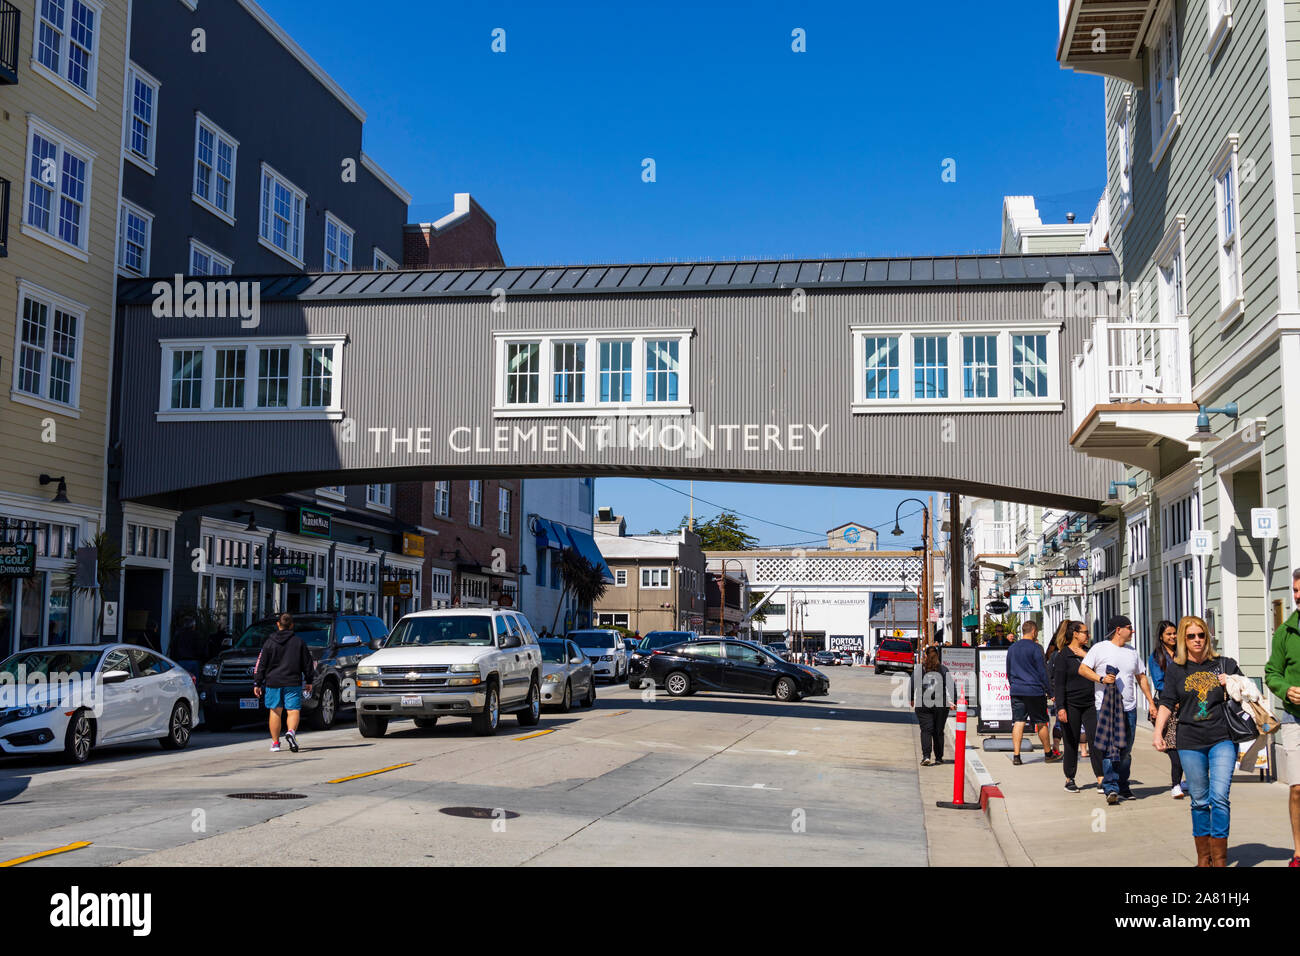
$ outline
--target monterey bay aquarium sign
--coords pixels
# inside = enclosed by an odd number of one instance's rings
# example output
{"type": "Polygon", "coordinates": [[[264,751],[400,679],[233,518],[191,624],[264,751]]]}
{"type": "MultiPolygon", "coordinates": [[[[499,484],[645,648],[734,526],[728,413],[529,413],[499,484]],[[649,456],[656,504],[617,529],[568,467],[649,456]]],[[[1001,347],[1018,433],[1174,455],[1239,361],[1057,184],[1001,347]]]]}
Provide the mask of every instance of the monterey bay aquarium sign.
{"type": "MultiPolygon", "coordinates": [[[[206,296],[172,282],[126,281],[119,284],[124,355],[151,356],[126,383],[122,397],[123,497],[166,507],[186,507],[317,486],[459,477],[656,475],[952,491],[1095,512],[1120,466],[1072,451],[1070,364],[1093,329],[1093,318],[1060,309],[1060,289],[1119,280],[1110,253],[1077,254],[396,271],[228,279],[211,311],[206,296]],[[176,458],[172,449],[219,448],[217,455],[176,458]]],[[[327,536],[326,514],[299,513],[299,532],[327,536]]]]}

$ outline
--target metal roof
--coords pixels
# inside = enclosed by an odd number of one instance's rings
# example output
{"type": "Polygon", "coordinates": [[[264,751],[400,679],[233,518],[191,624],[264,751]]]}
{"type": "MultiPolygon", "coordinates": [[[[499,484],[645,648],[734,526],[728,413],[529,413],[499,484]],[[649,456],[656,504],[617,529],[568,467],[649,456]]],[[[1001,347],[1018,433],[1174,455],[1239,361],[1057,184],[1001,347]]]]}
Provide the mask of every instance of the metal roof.
{"type": "MultiPolygon", "coordinates": [[[[1035,285],[1050,281],[1107,281],[1120,279],[1119,265],[1109,251],[1026,255],[982,255],[878,259],[778,260],[765,261],[473,268],[306,274],[199,277],[203,282],[260,281],[262,301],[470,297],[491,297],[499,288],[514,296],[675,292],[923,286],[1035,285]]],[[[173,283],[174,276],[120,281],[119,303],[138,304],[153,301],[156,282],[173,283]]]]}

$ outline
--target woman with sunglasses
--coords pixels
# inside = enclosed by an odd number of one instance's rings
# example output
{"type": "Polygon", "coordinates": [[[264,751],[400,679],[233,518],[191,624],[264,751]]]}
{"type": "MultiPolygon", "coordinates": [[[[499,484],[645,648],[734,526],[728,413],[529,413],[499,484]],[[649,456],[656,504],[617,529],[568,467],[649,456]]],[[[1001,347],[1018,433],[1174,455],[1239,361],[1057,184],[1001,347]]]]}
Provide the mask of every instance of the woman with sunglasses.
{"type": "MultiPolygon", "coordinates": [[[[1177,646],[1177,626],[1168,620],[1161,620],[1156,625],[1154,632],[1157,636],[1157,645],[1149,657],[1148,668],[1157,700],[1163,691],[1166,667],[1173,661],[1177,646]]],[[[1176,746],[1169,746],[1166,752],[1171,762],[1171,796],[1175,799],[1182,799],[1185,795],[1182,786],[1183,770],[1176,746]]],[[[1173,718],[1176,727],[1177,713],[1175,709],[1173,718]]],[[[1166,744],[1170,743],[1168,729],[1166,735],[1166,744]]]]}
{"type": "Polygon", "coordinates": [[[1205,620],[1194,616],[1184,616],[1177,627],[1175,657],[1166,667],[1153,740],[1156,750],[1166,753],[1165,730],[1177,706],[1176,744],[1191,797],[1192,826],[1199,867],[1226,867],[1230,817],[1230,786],[1239,751],[1230,734],[1225,714],[1226,676],[1241,673],[1235,660],[1217,655],[1205,620]]]}
{"type": "MultiPolygon", "coordinates": [[[[1062,647],[1053,658],[1052,677],[1059,724],[1061,728],[1065,747],[1063,765],[1066,781],[1064,788],[1067,792],[1080,792],[1075,782],[1079,756],[1081,731],[1085,730],[1089,738],[1095,737],[1096,727],[1095,690],[1093,682],[1079,674],[1079,666],[1086,655],[1089,636],[1088,629],[1083,623],[1067,619],[1059,626],[1053,642],[1062,647]]],[[[1094,747],[1089,758],[1100,790],[1102,786],[1103,772],[1101,755],[1094,747]]]]}

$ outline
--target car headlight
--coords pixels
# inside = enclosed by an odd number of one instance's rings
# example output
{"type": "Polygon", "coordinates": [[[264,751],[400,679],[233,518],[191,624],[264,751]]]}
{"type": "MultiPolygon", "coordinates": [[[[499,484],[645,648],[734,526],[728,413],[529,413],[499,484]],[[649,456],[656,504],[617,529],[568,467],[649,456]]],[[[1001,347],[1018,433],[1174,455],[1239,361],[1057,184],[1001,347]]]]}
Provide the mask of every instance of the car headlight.
{"type": "Polygon", "coordinates": [[[548,674],[544,676],[543,681],[547,683],[554,683],[558,682],[562,677],[558,674],[548,674]]]}
{"type": "Polygon", "coordinates": [[[476,673],[480,670],[477,664],[463,664],[451,664],[448,669],[450,673],[476,673]]]}
{"type": "Polygon", "coordinates": [[[211,662],[203,665],[201,673],[203,677],[214,678],[218,675],[219,669],[219,663],[215,662],[211,662]]]}
{"type": "Polygon", "coordinates": [[[364,676],[375,677],[379,675],[380,671],[378,666],[366,666],[362,665],[357,667],[357,676],[360,677],[364,676]]]}
{"type": "Polygon", "coordinates": [[[610,662],[614,659],[612,655],[604,655],[598,659],[604,662],[610,662]]]}
{"type": "Polygon", "coordinates": [[[49,704],[45,705],[39,705],[23,706],[10,711],[13,715],[13,719],[24,719],[50,712],[56,709],[57,704],[49,704]]]}
{"type": "Polygon", "coordinates": [[[357,683],[357,687],[377,688],[381,686],[380,679],[373,677],[364,679],[358,678],[357,683]]]}

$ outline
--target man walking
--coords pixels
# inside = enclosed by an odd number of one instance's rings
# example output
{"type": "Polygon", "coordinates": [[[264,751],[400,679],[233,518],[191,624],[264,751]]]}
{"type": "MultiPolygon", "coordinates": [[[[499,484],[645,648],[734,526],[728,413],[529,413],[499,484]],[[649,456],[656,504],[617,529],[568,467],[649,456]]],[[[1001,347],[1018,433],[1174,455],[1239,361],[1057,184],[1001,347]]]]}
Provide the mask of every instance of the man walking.
{"type": "Polygon", "coordinates": [[[1293,571],[1293,600],[1298,607],[1273,635],[1272,652],[1265,668],[1265,681],[1270,690],[1283,702],[1282,724],[1276,735],[1277,746],[1283,751],[1284,769],[1281,775],[1282,782],[1289,785],[1289,811],[1294,843],[1294,854],[1289,866],[1300,869],[1300,568],[1293,571]]]}
{"type": "Polygon", "coordinates": [[[1038,626],[1032,620],[1023,624],[1021,638],[1013,643],[1007,653],[1006,662],[1012,706],[1013,722],[1013,765],[1022,765],[1020,752],[1025,724],[1031,720],[1043,746],[1045,762],[1054,762],[1062,758],[1051,746],[1047,710],[1047,699],[1051,692],[1043,651],[1038,641],[1038,626]]]}
{"type": "Polygon", "coordinates": [[[1108,804],[1113,805],[1121,801],[1135,798],[1130,787],[1131,757],[1137,721],[1137,688],[1140,687],[1152,714],[1156,711],[1144,665],[1139,654],[1128,644],[1133,634],[1132,622],[1125,616],[1117,615],[1110,619],[1108,626],[1108,639],[1096,643],[1089,650],[1079,668],[1079,674],[1095,683],[1095,706],[1100,716],[1106,685],[1115,685],[1120,696],[1127,732],[1125,745],[1117,758],[1103,757],[1103,788],[1108,804]],[[1108,668],[1115,668],[1116,674],[1107,673],[1108,668]]]}
{"type": "Polygon", "coordinates": [[[296,753],[299,749],[296,736],[304,692],[310,696],[314,662],[306,645],[296,634],[291,614],[283,613],[278,619],[277,630],[267,637],[256,665],[254,676],[254,694],[264,698],[269,712],[269,728],[272,741],[271,752],[280,752],[279,737],[285,710],[287,713],[287,730],[284,736],[291,750],[296,753]]]}

